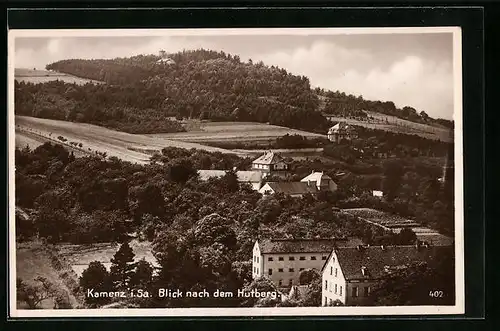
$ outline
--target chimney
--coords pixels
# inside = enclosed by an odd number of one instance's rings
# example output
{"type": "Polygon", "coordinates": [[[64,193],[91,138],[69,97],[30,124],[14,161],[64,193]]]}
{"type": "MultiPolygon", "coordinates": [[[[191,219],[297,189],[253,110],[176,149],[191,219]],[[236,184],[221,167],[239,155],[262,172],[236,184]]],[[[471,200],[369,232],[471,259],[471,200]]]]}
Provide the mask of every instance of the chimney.
{"type": "Polygon", "coordinates": [[[381,249],[384,250],[385,250],[385,246],[383,245],[381,245],[381,249]]]}
{"type": "Polygon", "coordinates": [[[366,276],[366,268],[367,267],[363,266],[361,268],[362,275],[365,276],[366,276]]]}

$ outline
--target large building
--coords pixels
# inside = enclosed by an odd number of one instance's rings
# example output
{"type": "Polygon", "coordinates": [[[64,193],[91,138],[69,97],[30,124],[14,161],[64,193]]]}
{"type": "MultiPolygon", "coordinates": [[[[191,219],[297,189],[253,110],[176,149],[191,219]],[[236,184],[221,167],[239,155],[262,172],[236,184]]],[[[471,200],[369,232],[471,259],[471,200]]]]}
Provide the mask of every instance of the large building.
{"type": "Polygon", "coordinates": [[[287,287],[299,284],[299,276],[300,272],[306,269],[315,269],[319,272],[327,259],[332,250],[336,246],[346,246],[359,244],[358,240],[349,240],[345,238],[337,239],[277,239],[257,241],[254,245],[253,251],[252,274],[253,279],[264,277],[268,278],[280,287],[287,287]]]}
{"type": "Polygon", "coordinates": [[[274,152],[269,151],[265,153],[256,159],[252,163],[252,170],[256,171],[255,170],[267,173],[279,172],[288,171],[288,165],[285,161],[282,156],[274,152]]]}
{"type": "Polygon", "coordinates": [[[374,286],[392,272],[414,262],[425,262],[431,267],[441,260],[445,254],[453,252],[452,246],[430,246],[424,245],[402,246],[361,246],[354,247],[338,247],[333,249],[322,269],[322,306],[331,306],[338,300],[345,305],[361,305],[366,304],[374,286]]]}

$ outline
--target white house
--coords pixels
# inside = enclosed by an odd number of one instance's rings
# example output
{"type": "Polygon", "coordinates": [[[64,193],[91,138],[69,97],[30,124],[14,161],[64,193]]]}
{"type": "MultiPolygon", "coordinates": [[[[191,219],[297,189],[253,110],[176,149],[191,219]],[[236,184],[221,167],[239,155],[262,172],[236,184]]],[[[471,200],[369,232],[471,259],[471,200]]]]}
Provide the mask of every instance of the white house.
{"type": "Polygon", "coordinates": [[[320,191],[329,191],[333,192],[337,190],[337,185],[332,179],[332,178],[322,172],[318,172],[312,171],[312,173],[301,180],[301,182],[307,183],[310,185],[314,185],[320,191]]]}
{"type": "Polygon", "coordinates": [[[288,165],[280,155],[276,153],[270,151],[265,153],[256,159],[252,163],[252,170],[256,171],[255,170],[268,173],[275,172],[282,172],[288,170],[288,165]]]}
{"type": "Polygon", "coordinates": [[[396,270],[400,270],[413,262],[426,262],[431,267],[441,259],[444,254],[452,253],[453,246],[424,246],[420,245],[404,246],[364,246],[360,245],[356,247],[337,247],[332,250],[322,269],[322,306],[332,306],[337,299],[344,305],[361,305],[366,304],[375,285],[396,270]]]}
{"type": "Polygon", "coordinates": [[[350,140],[352,137],[352,130],[351,126],[343,122],[339,122],[333,126],[328,130],[327,135],[329,141],[333,142],[338,143],[343,140],[350,140]]]}

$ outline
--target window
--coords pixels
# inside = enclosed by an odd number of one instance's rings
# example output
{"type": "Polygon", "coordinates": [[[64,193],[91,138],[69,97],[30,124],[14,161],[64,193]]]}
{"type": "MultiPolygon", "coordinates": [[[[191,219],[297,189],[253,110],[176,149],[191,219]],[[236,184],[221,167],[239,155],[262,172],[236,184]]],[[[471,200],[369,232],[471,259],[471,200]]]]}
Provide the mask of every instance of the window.
{"type": "Polygon", "coordinates": [[[358,287],[356,286],[352,288],[352,297],[358,297],[358,287]]]}
{"type": "Polygon", "coordinates": [[[283,257],[278,257],[280,258],[277,260],[282,261],[285,259],[283,257]]]}
{"type": "Polygon", "coordinates": [[[257,255],[257,263],[259,263],[259,257],[257,255]]]}
{"type": "Polygon", "coordinates": [[[364,296],[367,297],[369,296],[370,292],[370,287],[368,286],[369,287],[365,287],[364,290],[364,296]]]}
{"type": "Polygon", "coordinates": [[[303,271],[304,269],[305,268],[300,268],[299,271],[303,271]]]}
{"type": "Polygon", "coordinates": [[[328,282],[329,281],[325,280],[325,290],[329,289],[328,288],[328,282]]]}
{"type": "Polygon", "coordinates": [[[330,270],[330,275],[333,275],[333,267],[331,267],[330,270]]]}
{"type": "Polygon", "coordinates": [[[335,268],[335,277],[339,276],[338,275],[338,270],[339,269],[335,268]]]}
{"type": "Polygon", "coordinates": [[[273,257],[268,257],[268,261],[273,261],[273,257]]]}
{"type": "Polygon", "coordinates": [[[268,270],[268,275],[272,275],[272,268],[271,268],[269,269],[268,270]]]}
{"type": "Polygon", "coordinates": [[[322,260],[326,260],[328,258],[326,256],[322,256],[322,260]]]}
{"type": "Polygon", "coordinates": [[[342,286],[340,286],[339,290],[339,294],[342,295],[342,286]]]}
{"type": "Polygon", "coordinates": [[[316,256],[311,256],[311,260],[316,260],[316,256]]]}
{"type": "Polygon", "coordinates": [[[337,284],[335,284],[335,286],[334,293],[337,294],[337,284]]]}
{"type": "Polygon", "coordinates": [[[283,272],[283,268],[279,268],[278,271],[279,272],[283,272]]]}
{"type": "Polygon", "coordinates": [[[290,256],[289,259],[289,261],[294,261],[295,260],[293,256],[290,256]]]}
{"type": "Polygon", "coordinates": [[[305,256],[302,256],[298,259],[302,261],[305,260],[305,256]]]}
{"type": "Polygon", "coordinates": [[[256,271],[257,274],[259,274],[259,268],[257,268],[256,271]]]}
{"type": "Polygon", "coordinates": [[[253,267],[253,272],[256,273],[256,267],[253,267]]]}
{"type": "Polygon", "coordinates": [[[289,272],[294,272],[294,268],[289,268],[289,272]]]}
{"type": "Polygon", "coordinates": [[[289,286],[292,286],[293,284],[293,279],[290,279],[289,282],[289,286]]]}
{"type": "Polygon", "coordinates": [[[329,301],[329,305],[332,306],[333,305],[333,301],[331,298],[329,301]]]}
{"type": "Polygon", "coordinates": [[[282,280],[280,278],[279,282],[279,286],[282,286],[282,280]]]}
{"type": "Polygon", "coordinates": [[[324,304],[326,307],[328,303],[327,298],[328,297],[325,297],[324,304]]]}

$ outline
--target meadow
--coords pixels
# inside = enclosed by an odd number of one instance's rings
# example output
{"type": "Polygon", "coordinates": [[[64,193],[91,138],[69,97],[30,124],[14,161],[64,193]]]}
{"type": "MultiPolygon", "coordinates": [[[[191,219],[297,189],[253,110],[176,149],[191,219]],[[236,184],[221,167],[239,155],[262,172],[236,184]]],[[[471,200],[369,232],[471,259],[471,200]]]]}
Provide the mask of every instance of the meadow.
{"type": "Polygon", "coordinates": [[[83,85],[87,83],[100,84],[104,83],[99,81],[88,79],[82,78],[66,74],[52,71],[30,69],[20,68],[16,68],[14,74],[15,80],[20,81],[29,82],[35,84],[44,83],[56,80],[64,81],[64,82],[72,84],[74,83],[79,85],[83,85]]]}

